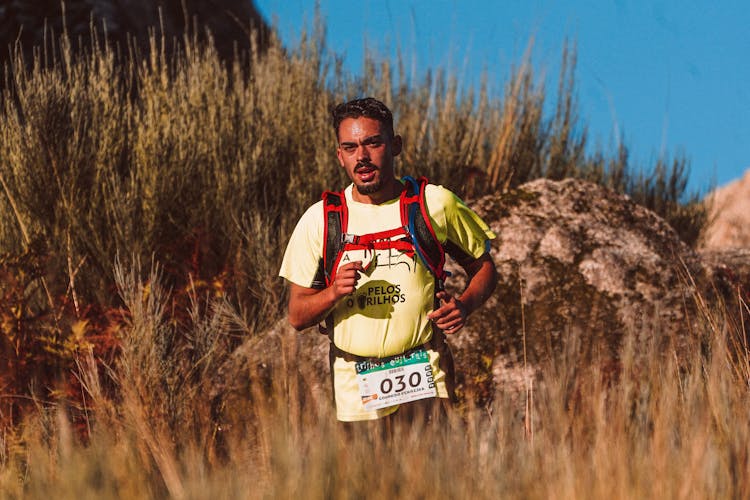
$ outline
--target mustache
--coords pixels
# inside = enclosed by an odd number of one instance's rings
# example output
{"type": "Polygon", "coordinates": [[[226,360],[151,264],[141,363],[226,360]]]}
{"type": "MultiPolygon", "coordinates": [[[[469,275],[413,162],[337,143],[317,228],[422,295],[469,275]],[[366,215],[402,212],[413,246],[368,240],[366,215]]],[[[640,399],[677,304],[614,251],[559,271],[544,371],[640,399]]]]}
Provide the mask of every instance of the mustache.
{"type": "Polygon", "coordinates": [[[358,162],[355,166],[354,171],[356,172],[361,169],[364,168],[378,169],[379,167],[372,163],[368,162],[358,162]]]}

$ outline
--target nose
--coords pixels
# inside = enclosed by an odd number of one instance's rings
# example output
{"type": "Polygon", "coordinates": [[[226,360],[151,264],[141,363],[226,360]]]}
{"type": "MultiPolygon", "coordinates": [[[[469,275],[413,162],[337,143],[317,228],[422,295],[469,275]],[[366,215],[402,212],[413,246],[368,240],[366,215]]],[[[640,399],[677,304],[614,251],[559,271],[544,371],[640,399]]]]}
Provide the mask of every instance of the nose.
{"type": "Polygon", "coordinates": [[[368,160],[370,159],[369,152],[367,146],[368,145],[360,144],[357,149],[357,160],[359,161],[368,160]]]}

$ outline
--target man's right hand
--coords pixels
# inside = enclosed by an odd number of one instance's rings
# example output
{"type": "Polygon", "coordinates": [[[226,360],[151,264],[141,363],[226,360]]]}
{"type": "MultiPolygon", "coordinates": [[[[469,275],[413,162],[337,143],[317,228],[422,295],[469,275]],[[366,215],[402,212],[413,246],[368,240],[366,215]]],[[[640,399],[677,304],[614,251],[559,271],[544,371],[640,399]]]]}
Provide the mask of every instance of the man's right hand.
{"type": "Polygon", "coordinates": [[[289,311],[288,317],[291,325],[299,331],[319,323],[329,314],[341,299],[355,291],[361,274],[364,270],[361,261],[352,261],[338,268],[333,283],[325,289],[317,289],[299,286],[293,283],[290,286],[289,311]]]}
{"type": "Polygon", "coordinates": [[[360,274],[364,269],[362,265],[362,261],[352,261],[338,268],[334,281],[331,286],[336,301],[347,295],[353,293],[356,289],[360,274]]]}

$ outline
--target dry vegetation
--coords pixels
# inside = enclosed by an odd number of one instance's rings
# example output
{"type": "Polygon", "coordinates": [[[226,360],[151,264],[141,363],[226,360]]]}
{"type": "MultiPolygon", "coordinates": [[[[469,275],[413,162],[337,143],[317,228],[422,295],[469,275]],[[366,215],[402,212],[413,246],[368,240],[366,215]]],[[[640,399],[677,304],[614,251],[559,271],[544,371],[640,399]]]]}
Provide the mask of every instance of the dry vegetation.
{"type": "Polygon", "coordinates": [[[399,63],[369,60],[363,76],[348,76],[317,34],[287,53],[276,44],[225,66],[210,46],[185,39],[175,58],[167,59],[163,40],[154,39],[148,57],[119,52],[94,40],[88,55],[74,55],[65,40],[30,61],[16,60],[8,70],[0,103],[0,420],[0,489],[5,497],[107,498],[406,497],[746,497],[750,495],[747,402],[750,368],[740,318],[749,311],[703,309],[703,324],[709,340],[678,363],[670,352],[631,342],[624,349],[620,377],[605,376],[566,352],[540,368],[542,376],[528,391],[528,407],[519,409],[510,396],[499,395],[492,407],[456,410],[447,429],[396,429],[393,436],[341,436],[328,401],[300,400],[294,337],[273,365],[232,375],[247,378],[246,398],[230,400],[213,386],[218,369],[242,341],[263,335],[283,314],[284,288],[275,276],[286,238],[300,213],[326,189],[345,183],[334,161],[328,109],[334,103],[353,96],[376,95],[392,105],[406,145],[401,170],[430,177],[468,197],[502,191],[536,177],[584,177],[626,193],[662,214],[689,242],[695,242],[706,216],[685,190],[685,159],[662,160],[647,173],[635,173],[624,146],[613,154],[586,152],[587,135],[575,116],[574,53],[565,53],[557,108],[552,117],[542,115],[546,92],[527,65],[519,66],[502,97],[491,97],[485,89],[459,94],[457,78],[439,72],[418,82],[408,81],[399,63]]]}
{"type": "MultiPolygon", "coordinates": [[[[703,320],[710,344],[688,346],[687,355],[678,361],[675,348],[658,349],[655,342],[630,342],[624,346],[619,376],[603,373],[597,364],[580,363],[574,347],[540,367],[541,375],[520,394],[500,394],[490,407],[457,409],[444,427],[397,427],[387,436],[371,430],[358,435],[344,435],[336,424],[328,400],[300,403],[298,388],[305,385],[294,365],[301,359],[295,342],[298,337],[290,332],[275,364],[270,369],[272,384],[261,383],[249,372],[247,398],[217,415],[205,383],[226,353],[221,340],[247,328],[222,300],[211,301],[208,311],[195,312],[186,328],[194,337],[186,343],[175,344],[176,331],[165,316],[170,301],[154,270],[146,283],[120,270],[117,281],[129,317],[122,334],[122,354],[115,365],[117,397],[105,394],[91,351],[81,349],[75,359],[88,410],[83,435],[73,427],[65,404],[42,404],[22,425],[5,430],[0,485],[7,498],[77,498],[83,496],[102,498],[386,498],[746,498],[750,493],[750,429],[746,419],[750,368],[743,332],[728,318],[703,310],[703,320]]],[[[632,332],[631,339],[649,337],[641,332],[632,332]]]]}

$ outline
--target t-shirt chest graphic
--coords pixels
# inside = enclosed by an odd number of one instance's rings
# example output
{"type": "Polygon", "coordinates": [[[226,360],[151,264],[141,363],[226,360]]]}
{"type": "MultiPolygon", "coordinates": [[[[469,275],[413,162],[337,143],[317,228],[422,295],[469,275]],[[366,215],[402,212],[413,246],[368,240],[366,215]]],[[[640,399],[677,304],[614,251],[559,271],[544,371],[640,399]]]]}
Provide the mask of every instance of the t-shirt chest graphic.
{"type": "Polygon", "coordinates": [[[383,205],[367,205],[348,200],[349,219],[346,233],[355,241],[366,241],[365,245],[346,245],[339,262],[339,267],[353,261],[360,261],[363,267],[356,291],[341,301],[334,312],[335,336],[340,347],[345,349],[349,346],[360,355],[380,354],[400,350],[426,335],[425,324],[421,319],[426,315],[425,303],[430,304],[434,280],[431,274],[419,261],[410,244],[396,245],[385,244],[385,238],[390,243],[409,238],[401,223],[400,207],[397,200],[383,205]],[[377,244],[378,239],[370,239],[367,235],[393,233],[379,240],[384,244],[377,244]]]}

